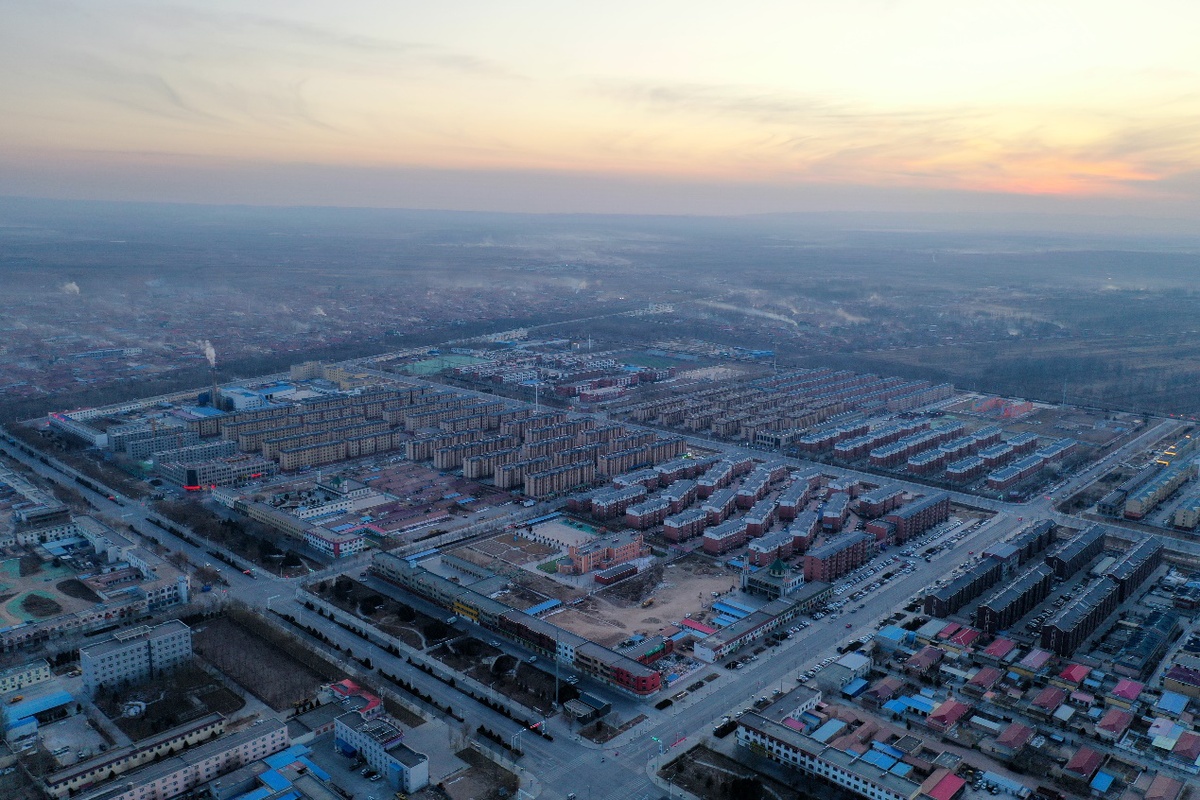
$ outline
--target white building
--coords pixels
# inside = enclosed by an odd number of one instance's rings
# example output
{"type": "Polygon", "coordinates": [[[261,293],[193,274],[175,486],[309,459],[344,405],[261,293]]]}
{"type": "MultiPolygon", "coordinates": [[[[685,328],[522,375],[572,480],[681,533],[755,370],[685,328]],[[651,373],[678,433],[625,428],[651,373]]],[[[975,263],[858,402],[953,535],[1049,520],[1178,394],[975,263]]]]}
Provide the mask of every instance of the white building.
{"type": "Polygon", "coordinates": [[[418,753],[402,743],[403,733],[387,716],[366,720],[358,712],[352,711],[335,718],[335,748],[347,755],[360,754],[371,768],[384,777],[392,788],[412,794],[429,784],[428,759],[424,754],[418,753]]]}
{"type": "Polygon", "coordinates": [[[366,546],[366,540],[362,533],[354,532],[339,533],[318,527],[314,527],[305,532],[305,542],[314,549],[333,558],[340,558],[355,554],[364,550],[366,546]]]}
{"type": "Polygon", "coordinates": [[[267,719],[242,731],[195,745],[181,753],[118,776],[113,782],[77,796],[79,800],[166,800],[183,794],[228,772],[286,749],[290,743],[287,725],[279,719],[267,719]]]}
{"type": "Polygon", "coordinates": [[[51,677],[51,669],[45,658],[28,663],[8,668],[0,672],[0,693],[6,693],[22,689],[27,686],[47,680],[51,677]]]}
{"type": "MultiPolygon", "coordinates": [[[[789,766],[820,782],[831,784],[871,800],[915,800],[921,793],[921,784],[886,770],[850,751],[839,750],[789,726],[766,718],[759,714],[751,713],[742,718],[737,732],[738,744],[773,761],[789,766]]],[[[811,793],[819,793],[819,787],[812,787],[811,793]]]]}
{"type": "Polygon", "coordinates": [[[191,629],[179,620],[172,620],[153,627],[144,626],[116,633],[108,640],[80,648],[80,658],[84,687],[93,694],[99,686],[131,683],[161,674],[189,662],[192,657],[191,629]]]}

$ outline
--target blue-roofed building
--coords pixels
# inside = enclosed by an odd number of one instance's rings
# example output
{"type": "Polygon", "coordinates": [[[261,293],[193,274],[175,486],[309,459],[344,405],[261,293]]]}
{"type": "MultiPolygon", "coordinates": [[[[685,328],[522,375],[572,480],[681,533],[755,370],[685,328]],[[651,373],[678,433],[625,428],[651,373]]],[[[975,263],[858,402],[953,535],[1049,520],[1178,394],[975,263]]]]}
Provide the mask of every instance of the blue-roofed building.
{"type": "Polygon", "coordinates": [[[234,798],[234,800],[266,800],[276,792],[265,786],[262,786],[234,798]]]}
{"type": "Polygon", "coordinates": [[[877,647],[887,652],[893,652],[897,650],[911,648],[915,641],[915,635],[911,632],[894,625],[885,625],[876,635],[874,640],[877,647]]]}
{"type": "Polygon", "coordinates": [[[261,774],[259,778],[265,786],[276,792],[285,790],[292,784],[276,770],[272,769],[261,774]]]}
{"type": "Polygon", "coordinates": [[[820,726],[817,730],[812,733],[812,738],[817,741],[822,743],[826,743],[840,733],[847,726],[844,721],[836,719],[832,719],[820,726]]]}
{"type": "Polygon", "coordinates": [[[864,678],[856,678],[846,685],[842,690],[842,694],[847,697],[853,699],[866,690],[869,684],[864,678]]]}
{"type": "Polygon", "coordinates": [[[860,756],[861,760],[876,766],[883,770],[888,770],[897,763],[897,760],[885,754],[875,750],[869,750],[860,756]]]}
{"type": "Polygon", "coordinates": [[[1188,703],[1188,697],[1180,693],[1165,690],[1156,705],[1156,709],[1167,715],[1177,718],[1186,711],[1188,703]]]}
{"type": "Polygon", "coordinates": [[[935,703],[923,697],[915,696],[905,696],[898,699],[904,704],[908,710],[920,716],[925,717],[932,713],[936,707],[935,703]]]}
{"type": "Polygon", "coordinates": [[[1106,772],[1100,771],[1095,776],[1089,784],[1090,788],[1102,794],[1106,792],[1111,788],[1115,778],[1106,772]]]}
{"type": "MultiPolygon", "coordinates": [[[[289,787],[277,770],[265,769],[260,757],[288,747],[287,725],[276,719],[269,719],[238,732],[214,736],[185,748],[177,755],[169,755],[149,764],[132,757],[139,745],[114,748],[92,759],[69,766],[45,777],[46,786],[53,797],[65,799],[70,796],[78,800],[145,800],[156,797],[169,798],[221,781],[213,795],[216,800],[268,800],[283,800],[289,787]]],[[[164,738],[179,735],[169,732],[143,741],[141,748],[161,746],[164,738]]],[[[212,715],[222,724],[220,715],[212,715]]]]}
{"type": "Polygon", "coordinates": [[[72,695],[64,691],[52,691],[37,696],[29,697],[16,703],[11,703],[4,706],[3,715],[5,738],[11,741],[37,732],[39,718],[66,706],[72,706],[77,702],[72,695]]]}

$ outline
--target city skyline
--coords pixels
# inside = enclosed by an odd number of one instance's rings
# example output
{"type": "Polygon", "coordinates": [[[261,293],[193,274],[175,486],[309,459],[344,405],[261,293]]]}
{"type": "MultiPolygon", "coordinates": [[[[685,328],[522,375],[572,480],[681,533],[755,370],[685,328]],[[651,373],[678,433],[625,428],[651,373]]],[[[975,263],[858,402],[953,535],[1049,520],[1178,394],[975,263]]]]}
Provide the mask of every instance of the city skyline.
{"type": "Polygon", "coordinates": [[[1188,35],[1198,12],[1183,3],[1085,3],[983,5],[940,3],[759,4],[737,14],[717,6],[671,3],[578,7],[532,2],[505,6],[504,16],[477,2],[438,7],[259,3],[251,13],[232,3],[104,4],[7,5],[0,49],[0,97],[9,111],[0,123],[0,194],[65,198],[217,203],[391,206],[495,211],[723,214],[825,210],[1014,212],[1189,217],[1200,208],[1200,97],[1194,91],[1200,60],[1188,35]]]}

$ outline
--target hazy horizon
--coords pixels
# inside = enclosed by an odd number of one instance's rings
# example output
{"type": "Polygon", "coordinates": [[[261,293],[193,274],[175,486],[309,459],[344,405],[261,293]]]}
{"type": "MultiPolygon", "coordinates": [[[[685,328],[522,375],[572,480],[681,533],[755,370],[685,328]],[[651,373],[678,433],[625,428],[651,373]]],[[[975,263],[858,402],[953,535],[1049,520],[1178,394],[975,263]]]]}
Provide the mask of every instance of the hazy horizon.
{"type": "Polygon", "coordinates": [[[894,212],[1065,215],[1193,220],[1200,214],[1200,57],[1190,35],[1200,12],[1194,5],[1160,0],[1129,11],[1124,3],[1010,3],[1002,7],[944,2],[763,3],[735,13],[721,6],[676,2],[578,7],[529,0],[497,10],[473,1],[454,6],[342,4],[335,11],[316,1],[256,4],[254,12],[227,0],[146,4],[121,0],[103,6],[57,0],[8,6],[0,39],[0,194],[52,198],[224,204],[394,207],[475,211],[730,215],[781,212],[894,212]]]}

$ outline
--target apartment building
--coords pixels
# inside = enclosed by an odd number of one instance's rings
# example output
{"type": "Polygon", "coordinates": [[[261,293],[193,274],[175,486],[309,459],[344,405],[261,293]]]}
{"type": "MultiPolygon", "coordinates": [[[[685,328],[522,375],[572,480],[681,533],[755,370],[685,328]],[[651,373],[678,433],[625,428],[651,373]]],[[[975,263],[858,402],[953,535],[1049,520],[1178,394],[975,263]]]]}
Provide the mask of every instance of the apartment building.
{"type": "MultiPolygon", "coordinates": [[[[43,780],[45,790],[51,797],[62,800],[82,790],[168,757],[174,752],[195,746],[207,740],[220,736],[225,732],[226,720],[221,714],[213,713],[127,745],[113,748],[93,758],[75,763],[45,776],[43,780]]],[[[284,726],[282,737],[288,736],[284,726]]],[[[155,796],[147,794],[145,800],[155,796]]]]}
{"type": "MultiPolygon", "coordinates": [[[[279,719],[265,719],[261,723],[224,737],[198,744],[179,755],[175,755],[136,770],[123,773],[112,782],[75,796],[78,800],[166,800],[186,793],[248,763],[255,762],[287,748],[290,741],[287,725],[279,719]]],[[[173,752],[174,746],[166,752],[173,752]]]]}
{"type": "Polygon", "coordinates": [[[80,661],[85,689],[92,694],[100,687],[133,683],[167,672],[190,661],[192,657],[191,629],[179,620],[171,620],[153,627],[145,626],[115,633],[107,640],[80,648],[80,661]]]}
{"type": "Polygon", "coordinates": [[[808,551],[804,557],[804,576],[806,581],[832,582],[866,562],[874,551],[875,540],[873,536],[864,533],[852,532],[832,539],[808,551]]]}

